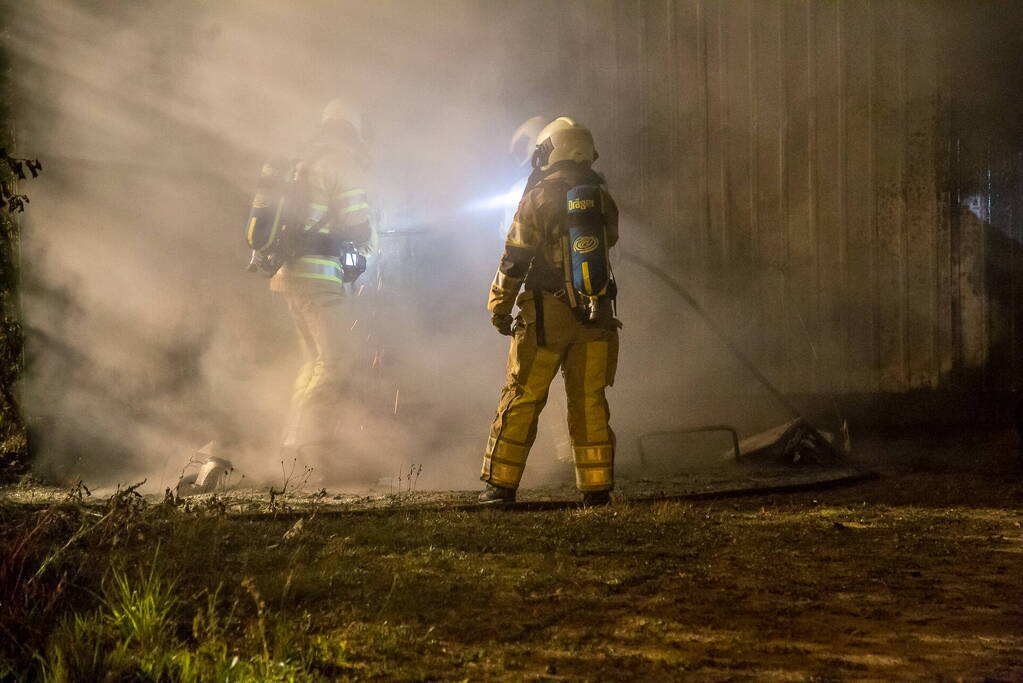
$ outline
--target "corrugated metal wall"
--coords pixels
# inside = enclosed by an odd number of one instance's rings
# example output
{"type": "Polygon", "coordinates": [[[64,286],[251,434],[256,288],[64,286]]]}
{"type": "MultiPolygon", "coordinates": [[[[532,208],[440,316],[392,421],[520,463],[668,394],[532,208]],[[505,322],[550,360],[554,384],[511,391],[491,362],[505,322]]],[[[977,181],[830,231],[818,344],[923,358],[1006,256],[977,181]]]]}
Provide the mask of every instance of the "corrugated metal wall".
{"type": "MultiPolygon", "coordinates": [[[[712,304],[739,342],[789,392],[884,392],[928,388],[1008,388],[1020,377],[1014,305],[1018,284],[1020,155],[987,150],[999,157],[964,166],[953,127],[955,70],[948,46],[958,16],[950,3],[897,0],[654,0],[643,2],[587,0],[581,2],[533,3],[532,45],[522,46],[514,66],[527,69],[537,100],[577,114],[598,131],[602,162],[628,219],[643,236],[648,254],[678,266],[679,279],[712,304]],[[1002,168],[998,188],[979,186],[968,199],[960,190],[991,168],[1002,168]],[[993,264],[989,251],[997,243],[1001,261],[993,264]],[[969,198],[980,210],[965,210],[969,198]]],[[[700,346],[711,342],[697,333],[680,344],[700,346]]]]}

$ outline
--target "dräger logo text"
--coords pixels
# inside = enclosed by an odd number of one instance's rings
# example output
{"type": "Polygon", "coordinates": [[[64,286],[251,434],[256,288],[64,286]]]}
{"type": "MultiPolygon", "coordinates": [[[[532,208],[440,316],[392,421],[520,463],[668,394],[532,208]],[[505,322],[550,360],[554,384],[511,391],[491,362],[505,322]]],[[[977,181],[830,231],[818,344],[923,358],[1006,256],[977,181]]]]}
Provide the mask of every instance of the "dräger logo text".
{"type": "Polygon", "coordinates": [[[595,207],[595,200],[591,199],[573,199],[568,201],[568,210],[583,210],[595,207]]]}

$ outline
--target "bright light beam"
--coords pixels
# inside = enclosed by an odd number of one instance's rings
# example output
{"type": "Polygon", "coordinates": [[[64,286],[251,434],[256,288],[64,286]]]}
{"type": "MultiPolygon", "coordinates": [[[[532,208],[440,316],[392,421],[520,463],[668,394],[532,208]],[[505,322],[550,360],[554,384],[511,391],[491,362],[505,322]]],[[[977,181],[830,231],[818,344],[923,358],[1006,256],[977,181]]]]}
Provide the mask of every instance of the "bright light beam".
{"type": "Polygon", "coordinates": [[[513,186],[506,192],[481,199],[471,202],[463,206],[463,212],[473,212],[499,210],[506,210],[517,206],[522,196],[526,183],[527,179],[523,178],[513,186]]]}

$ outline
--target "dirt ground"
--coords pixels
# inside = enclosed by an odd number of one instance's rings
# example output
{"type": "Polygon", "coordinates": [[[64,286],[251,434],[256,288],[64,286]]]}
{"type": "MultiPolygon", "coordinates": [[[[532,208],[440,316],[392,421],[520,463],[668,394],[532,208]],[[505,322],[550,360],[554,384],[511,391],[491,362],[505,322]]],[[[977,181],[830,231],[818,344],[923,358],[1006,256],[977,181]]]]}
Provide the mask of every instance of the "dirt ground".
{"type": "MultiPolygon", "coordinates": [[[[59,609],[84,613],[97,608],[95,596],[110,570],[157,566],[175,582],[175,648],[202,655],[204,634],[194,624],[213,607],[235,620],[216,636],[225,644],[220,656],[263,657],[297,666],[294,680],[763,681],[906,680],[1022,681],[1023,670],[1023,477],[1014,470],[1015,437],[1010,432],[954,437],[938,435],[876,436],[856,443],[856,463],[880,474],[878,478],[828,490],[734,498],[640,502],[618,498],[611,508],[508,511],[416,508],[415,494],[366,514],[354,500],[328,514],[226,515],[212,503],[203,510],[140,513],[113,532],[72,539],[56,564],[76,569],[59,609]],[[335,654],[298,657],[287,645],[304,639],[339,644],[335,654]]],[[[38,627],[37,663],[53,653],[54,626],[38,627]]],[[[3,508],[7,530],[31,513],[10,503],[3,508]]],[[[10,654],[9,671],[26,660],[10,654]]]]}

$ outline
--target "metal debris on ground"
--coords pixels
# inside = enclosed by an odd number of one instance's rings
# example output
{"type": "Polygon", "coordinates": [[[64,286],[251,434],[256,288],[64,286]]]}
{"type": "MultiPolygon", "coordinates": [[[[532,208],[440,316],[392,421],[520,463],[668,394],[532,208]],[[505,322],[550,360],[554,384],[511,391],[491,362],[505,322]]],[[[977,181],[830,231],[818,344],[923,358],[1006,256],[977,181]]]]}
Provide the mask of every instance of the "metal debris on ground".
{"type": "Polygon", "coordinates": [[[744,460],[751,459],[759,459],[768,460],[782,464],[797,466],[811,464],[825,466],[839,465],[843,458],[832,444],[833,436],[819,431],[810,426],[803,418],[799,417],[789,422],[741,441],[739,445],[740,458],[744,460]]]}
{"type": "MultiPolygon", "coordinates": [[[[226,483],[227,478],[233,470],[233,464],[227,459],[213,455],[208,455],[202,463],[198,472],[183,476],[177,484],[177,494],[181,497],[209,493],[223,487],[226,483]]],[[[198,451],[197,455],[203,455],[212,450],[212,442],[198,451]]]]}

